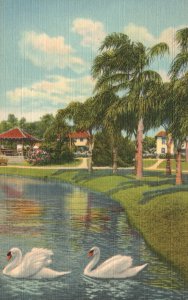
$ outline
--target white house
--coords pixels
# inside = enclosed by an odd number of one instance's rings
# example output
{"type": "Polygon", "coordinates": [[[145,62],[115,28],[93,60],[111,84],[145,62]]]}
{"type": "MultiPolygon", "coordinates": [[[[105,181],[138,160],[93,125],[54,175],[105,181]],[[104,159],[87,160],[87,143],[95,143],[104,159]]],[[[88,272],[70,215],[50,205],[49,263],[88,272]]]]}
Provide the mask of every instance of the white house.
{"type": "MultiPolygon", "coordinates": [[[[157,133],[155,137],[156,137],[156,151],[157,155],[164,154],[168,153],[167,152],[167,133],[165,131],[161,131],[157,133]]],[[[172,139],[170,153],[173,155],[175,152],[174,143],[172,139]]],[[[182,146],[182,153],[185,153],[186,145],[186,144],[185,142],[182,146]]]]}
{"type": "Polygon", "coordinates": [[[70,149],[74,144],[78,150],[84,148],[82,149],[87,149],[88,151],[88,142],[90,135],[87,131],[75,131],[77,132],[73,132],[69,133],[68,138],[69,136],[69,141],[70,149]]]}

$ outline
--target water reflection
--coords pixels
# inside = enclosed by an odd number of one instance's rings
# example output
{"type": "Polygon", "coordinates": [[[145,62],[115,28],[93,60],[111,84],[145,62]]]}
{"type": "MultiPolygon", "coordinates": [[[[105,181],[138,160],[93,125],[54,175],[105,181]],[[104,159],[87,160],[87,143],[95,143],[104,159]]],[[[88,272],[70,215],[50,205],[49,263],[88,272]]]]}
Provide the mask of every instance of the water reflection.
{"type": "Polygon", "coordinates": [[[33,247],[45,247],[53,250],[55,256],[52,267],[59,270],[68,269],[73,270],[69,278],[60,278],[56,281],[40,281],[14,280],[0,275],[0,281],[2,292],[6,299],[63,299],[69,300],[76,299],[80,300],[89,299],[117,299],[140,300],[172,299],[176,300],[183,299],[188,299],[188,294],[183,282],[175,271],[157,257],[147,246],[136,230],[132,229],[127,222],[126,216],[120,205],[102,195],[93,193],[65,184],[54,182],[45,182],[38,180],[2,177],[0,188],[0,264],[2,268],[6,264],[5,257],[8,249],[13,246],[17,246],[25,253],[33,247]],[[133,256],[134,266],[148,262],[148,268],[130,280],[93,280],[82,275],[84,267],[88,264],[87,251],[93,246],[99,246],[101,250],[101,262],[113,255],[119,254],[133,256]]]}
{"type": "Polygon", "coordinates": [[[100,233],[103,231],[108,230],[108,227],[106,223],[110,220],[110,215],[108,211],[106,209],[99,206],[95,207],[92,197],[92,195],[82,191],[78,189],[75,189],[74,193],[68,194],[64,199],[66,212],[69,214],[72,221],[72,226],[77,229],[86,226],[84,227],[92,232],[96,232],[100,233]]]}

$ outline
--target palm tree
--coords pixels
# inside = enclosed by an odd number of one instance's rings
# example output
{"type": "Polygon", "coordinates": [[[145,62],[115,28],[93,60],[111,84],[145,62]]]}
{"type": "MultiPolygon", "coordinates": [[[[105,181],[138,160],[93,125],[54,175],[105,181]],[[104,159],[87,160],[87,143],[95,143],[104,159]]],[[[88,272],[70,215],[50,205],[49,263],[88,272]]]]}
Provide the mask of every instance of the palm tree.
{"type": "Polygon", "coordinates": [[[182,145],[186,140],[188,133],[188,72],[180,79],[175,81],[173,85],[173,97],[172,101],[174,117],[172,119],[170,129],[174,139],[177,151],[176,164],[176,184],[182,184],[181,158],[181,151],[182,145]]]}
{"type": "Polygon", "coordinates": [[[177,148],[177,152],[176,183],[181,184],[182,183],[181,164],[181,150],[182,138],[184,138],[184,142],[186,142],[186,161],[188,161],[188,144],[187,140],[188,132],[187,128],[188,110],[187,104],[188,100],[187,82],[188,74],[188,27],[184,27],[186,28],[181,29],[176,32],[176,41],[178,45],[179,52],[174,59],[171,64],[169,74],[171,75],[173,92],[174,97],[173,101],[175,108],[176,114],[176,121],[173,119],[171,128],[175,136],[176,140],[177,148]],[[177,118],[178,114],[179,118],[177,118]]]}
{"type": "Polygon", "coordinates": [[[174,80],[175,79],[180,78],[187,72],[188,66],[188,27],[184,27],[186,28],[181,29],[176,32],[176,41],[178,45],[179,51],[179,52],[174,59],[171,64],[169,74],[170,74],[172,79],[174,80]]]}
{"type": "Polygon", "coordinates": [[[166,134],[166,143],[167,147],[166,162],[166,175],[168,176],[172,174],[171,165],[171,150],[173,139],[172,140],[172,135],[170,131],[170,127],[172,120],[174,116],[172,101],[173,94],[172,92],[171,83],[167,82],[166,82],[161,89],[160,93],[162,101],[161,102],[161,108],[158,116],[160,120],[160,125],[162,125],[165,130],[166,134]]]}
{"type": "Polygon", "coordinates": [[[95,58],[92,69],[92,76],[97,79],[95,90],[103,90],[106,85],[115,92],[124,93],[128,100],[128,109],[136,114],[138,126],[137,135],[137,170],[136,174],[138,178],[141,178],[143,173],[142,160],[142,145],[144,126],[143,122],[146,115],[150,109],[155,109],[155,104],[151,97],[150,97],[155,87],[160,85],[161,81],[160,75],[156,72],[146,69],[151,63],[156,56],[163,55],[169,51],[168,47],[166,43],[161,43],[156,45],[151,48],[145,48],[142,43],[135,43],[131,42],[127,35],[120,33],[121,34],[114,33],[107,36],[103,42],[99,50],[100,54],[95,58]]]}

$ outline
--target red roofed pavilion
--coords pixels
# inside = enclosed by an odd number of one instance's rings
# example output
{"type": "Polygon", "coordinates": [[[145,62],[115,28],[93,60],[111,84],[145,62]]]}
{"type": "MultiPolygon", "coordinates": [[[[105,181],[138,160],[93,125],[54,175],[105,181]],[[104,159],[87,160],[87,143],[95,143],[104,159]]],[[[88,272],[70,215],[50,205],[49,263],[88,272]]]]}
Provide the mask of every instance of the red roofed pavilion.
{"type": "Polygon", "coordinates": [[[32,145],[35,143],[40,141],[39,139],[31,135],[25,131],[17,127],[14,128],[0,134],[0,143],[1,141],[0,153],[10,156],[21,155],[23,155],[24,144],[26,143],[32,145]],[[1,142],[5,142],[5,146],[1,144],[3,143],[1,142]],[[17,145],[17,147],[16,147],[15,146],[15,142],[17,145]],[[17,150],[15,149],[16,148],[17,148],[17,150]]]}
{"type": "Polygon", "coordinates": [[[0,134],[0,141],[2,140],[19,141],[30,141],[35,142],[39,141],[39,139],[34,137],[23,130],[17,127],[15,128],[14,128],[0,134]]]}

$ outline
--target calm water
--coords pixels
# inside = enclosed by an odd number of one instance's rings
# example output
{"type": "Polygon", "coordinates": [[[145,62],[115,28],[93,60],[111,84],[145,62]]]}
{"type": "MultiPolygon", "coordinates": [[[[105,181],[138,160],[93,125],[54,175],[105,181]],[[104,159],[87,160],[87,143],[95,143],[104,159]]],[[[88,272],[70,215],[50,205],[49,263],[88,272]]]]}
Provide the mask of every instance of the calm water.
{"type": "Polygon", "coordinates": [[[57,270],[72,270],[72,273],[61,278],[50,280],[24,280],[7,277],[0,273],[0,282],[1,290],[0,299],[51,299],[55,300],[62,299],[68,300],[101,299],[153,300],[188,299],[188,289],[184,288],[184,284],[179,275],[147,248],[143,240],[136,231],[128,226],[125,213],[121,207],[110,199],[99,194],[90,192],[67,184],[11,177],[1,177],[0,190],[0,266],[1,270],[6,264],[6,253],[12,247],[18,247],[25,253],[34,247],[43,247],[52,249],[54,253],[52,267],[57,270]],[[131,255],[134,259],[134,264],[149,263],[148,267],[135,277],[131,279],[119,280],[100,280],[88,278],[83,275],[83,270],[88,262],[87,252],[93,245],[101,247],[101,261],[115,254],[131,255]]]}

